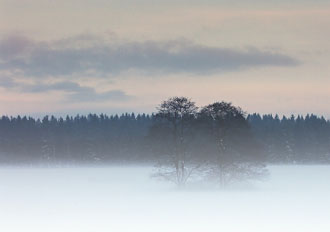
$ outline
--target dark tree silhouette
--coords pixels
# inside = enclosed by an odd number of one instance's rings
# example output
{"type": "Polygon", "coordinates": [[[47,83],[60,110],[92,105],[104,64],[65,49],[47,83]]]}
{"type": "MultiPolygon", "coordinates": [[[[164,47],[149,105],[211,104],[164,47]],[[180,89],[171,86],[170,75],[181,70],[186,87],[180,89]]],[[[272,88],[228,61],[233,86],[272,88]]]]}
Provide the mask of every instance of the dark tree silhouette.
{"type": "Polygon", "coordinates": [[[186,164],[191,160],[189,152],[187,148],[191,130],[192,123],[193,123],[198,109],[190,99],[183,97],[174,97],[162,102],[158,108],[158,112],[156,115],[158,122],[153,129],[153,133],[162,133],[163,137],[159,139],[163,142],[167,140],[167,148],[162,147],[168,156],[164,159],[162,159],[161,168],[158,172],[157,175],[173,181],[180,186],[185,185],[192,172],[193,169],[186,164]],[[154,129],[158,128],[158,132],[154,129]]]}
{"type": "Polygon", "coordinates": [[[213,153],[209,159],[209,163],[208,173],[210,178],[214,179],[223,187],[234,180],[244,180],[263,176],[267,173],[261,151],[254,140],[250,130],[249,124],[245,118],[245,113],[238,107],[233,106],[231,103],[223,102],[217,102],[202,108],[199,114],[199,117],[206,127],[206,130],[203,130],[209,138],[210,142],[209,147],[214,147],[211,150],[213,153]]]}

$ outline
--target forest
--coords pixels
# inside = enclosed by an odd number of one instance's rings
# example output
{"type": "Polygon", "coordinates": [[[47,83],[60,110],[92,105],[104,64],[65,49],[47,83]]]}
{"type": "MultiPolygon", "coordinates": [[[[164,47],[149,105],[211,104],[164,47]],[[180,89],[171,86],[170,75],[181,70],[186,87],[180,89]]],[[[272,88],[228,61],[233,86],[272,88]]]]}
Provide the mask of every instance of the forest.
{"type": "Polygon", "coordinates": [[[127,113],[120,115],[91,114],[61,117],[47,116],[40,119],[26,116],[18,116],[14,117],[4,116],[0,117],[0,164],[23,164],[27,165],[42,164],[85,164],[138,163],[155,163],[176,152],[183,154],[190,160],[197,160],[201,162],[207,162],[213,160],[212,155],[220,150],[221,155],[226,153],[230,159],[236,156],[240,159],[253,156],[255,160],[267,163],[285,163],[292,164],[296,163],[321,164],[330,162],[330,121],[321,116],[312,115],[281,117],[277,115],[247,114],[238,107],[226,102],[220,102],[199,108],[187,98],[174,97],[162,103],[154,114],[141,114],[127,113]],[[175,99],[185,101],[192,104],[186,113],[172,115],[173,107],[164,103],[173,103],[175,99]],[[173,125],[178,130],[174,134],[173,125]]]}

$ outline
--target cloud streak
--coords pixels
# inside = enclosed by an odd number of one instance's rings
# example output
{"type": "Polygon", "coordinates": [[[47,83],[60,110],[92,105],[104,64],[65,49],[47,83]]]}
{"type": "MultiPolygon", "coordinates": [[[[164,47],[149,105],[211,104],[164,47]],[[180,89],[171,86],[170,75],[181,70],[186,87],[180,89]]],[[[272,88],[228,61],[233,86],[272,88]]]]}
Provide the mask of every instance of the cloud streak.
{"type": "Polygon", "coordinates": [[[186,40],[177,40],[161,42],[154,41],[113,43],[92,35],[82,35],[66,39],[48,42],[42,41],[35,41],[22,36],[14,35],[4,38],[0,42],[0,70],[10,72],[19,72],[25,76],[36,77],[53,77],[91,74],[94,76],[100,76],[117,75],[123,72],[134,70],[142,71],[149,74],[158,73],[164,74],[181,73],[199,74],[208,73],[232,71],[237,71],[248,68],[252,68],[268,66],[294,66],[300,64],[297,60],[287,55],[260,50],[255,48],[242,50],[238,49],[212,47],[194,43],[186,40]]]}
{"type": "Polygon", "coordinates": [[[15,81],[10,78],[2,78],[0,81],[0,86],[4,88],[26,93],[47,93],[56,91],[60,92],[64,92],[64,97],[65,95],[67,101],[74,102],[92,102],[96,101],[100,102],[107,101],[123,101],[127,100],[132,97],[129,96],[124,92],[120,90],[113,90],[102,92],[96,92],[94,88],[85,86],[81,86],[80,84],[74,82],[68,81],[64,81],[53,83],[39,83],[29,84],[15,81]]]}

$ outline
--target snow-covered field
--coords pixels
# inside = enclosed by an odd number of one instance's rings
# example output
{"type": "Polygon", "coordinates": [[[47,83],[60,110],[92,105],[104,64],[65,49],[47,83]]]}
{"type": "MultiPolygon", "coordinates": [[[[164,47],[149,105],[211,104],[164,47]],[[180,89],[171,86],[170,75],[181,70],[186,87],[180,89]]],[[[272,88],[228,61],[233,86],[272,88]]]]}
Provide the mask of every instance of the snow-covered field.
{"type": "Polygon", "coordinates": [[[151,169],[147,167],[72,168],[0,168],[0,232],[7,232],[15,231],[24,232],[102,232],[132,231],[155,232],[212,232],[244,232],[248,231],[259,232],[330,232],[330,166],[271,166],[269,179],[263,182],[254,183],[253,187],[237,187],[224,191],[205,189],[178,190],[168,183],[154,180],[149,177],[151,169]]]}

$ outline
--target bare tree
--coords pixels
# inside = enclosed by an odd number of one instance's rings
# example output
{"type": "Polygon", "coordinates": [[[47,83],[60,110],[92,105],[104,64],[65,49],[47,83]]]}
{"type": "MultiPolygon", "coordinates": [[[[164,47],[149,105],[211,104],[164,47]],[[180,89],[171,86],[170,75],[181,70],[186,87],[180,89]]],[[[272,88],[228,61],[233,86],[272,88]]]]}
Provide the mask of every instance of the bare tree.
{"type": "Polygon", "coordinates": [[[188,138],[191,134],[189,131],[192,122],[195,118],[198,109],[190,99],[183,97],[172,97],[167,100],[162,102],[158,108],[157,107],[158,112],[155,116],[159,119],[160,124],[156,124],[158,128],[158,130],[163,132],[161,140],[165,140],[166,137],[169,142],[166,148],[164,148],[168,155],[166,160],[162,159],[161,167],[158,171],[157,176],[160,176],[175,182],[178,186],[183,186],[187,181],[196,167],[192,167],[186,163],[192,159],[188,158],[187,146],[188,144],[188,138]],[[159,126],[162,123],[163,126],[159,126]]]}
{"type": "Polygon", "coordinates": [[[215,146],[214,153],[210,160],[207,171],[210,178],[217,180],[221,187],[225,186],[233,180],[240,180],[261,177],[267,173],[264,164],[263,164],[261,155],[249,129],[249,126],[244,113],[241,108],[233,106],[231,103],[223,102],[217,102],[202,108],[199,114],[199,118],[204,122],[207,128],[207,133],[211,140],[215,146]]]}

